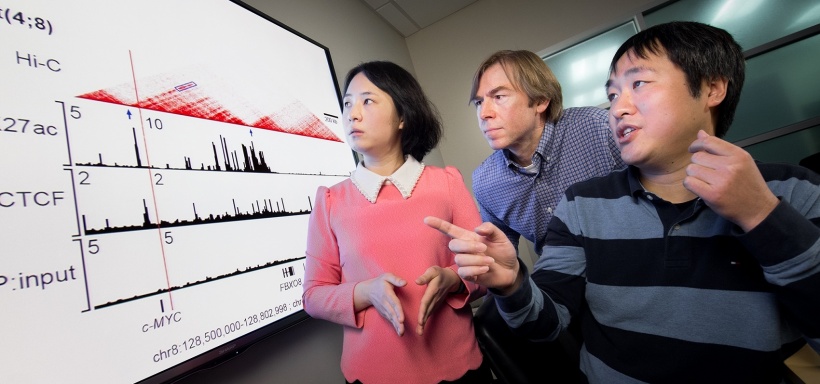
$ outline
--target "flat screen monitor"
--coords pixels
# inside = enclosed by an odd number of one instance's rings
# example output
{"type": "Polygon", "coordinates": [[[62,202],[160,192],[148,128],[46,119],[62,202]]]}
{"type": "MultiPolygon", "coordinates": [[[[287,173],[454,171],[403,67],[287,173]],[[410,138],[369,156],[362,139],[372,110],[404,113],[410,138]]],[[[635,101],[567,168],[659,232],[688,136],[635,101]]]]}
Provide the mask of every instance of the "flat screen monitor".
{"type": "Polygon", "coordinates": [[[282,330],[306,318],[301,301],[307,223],[317,188],[341,182],[355,167],[355,157],[345,141],[340,121],[340,96],[328,49],[239,1],[219,0],[176,1],[6,0],[0,6],[0,224],[1,381],[11,383],[163,383],[233,355],[260,338],[282,330]]]}

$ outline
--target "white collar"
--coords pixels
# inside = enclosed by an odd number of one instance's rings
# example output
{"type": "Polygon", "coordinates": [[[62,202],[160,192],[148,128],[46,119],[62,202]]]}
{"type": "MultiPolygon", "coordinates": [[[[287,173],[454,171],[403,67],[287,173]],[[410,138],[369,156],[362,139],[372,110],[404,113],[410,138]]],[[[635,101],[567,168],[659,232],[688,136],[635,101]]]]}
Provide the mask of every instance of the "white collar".
{"type": "Polygon", "coordinates": [[[351,180],[363,196],[372,203],[375,203],[378,193],[385,182],[389,182],[396,186],[404,199],[408,199],[421,175],[424,168],[424,164],[419,162],[414,158],[409,155],[405,157],[405,163],[390,176],[381,176],[364,167],[363,162],[359,162],[356,169],[351,173],[351,180]]]}

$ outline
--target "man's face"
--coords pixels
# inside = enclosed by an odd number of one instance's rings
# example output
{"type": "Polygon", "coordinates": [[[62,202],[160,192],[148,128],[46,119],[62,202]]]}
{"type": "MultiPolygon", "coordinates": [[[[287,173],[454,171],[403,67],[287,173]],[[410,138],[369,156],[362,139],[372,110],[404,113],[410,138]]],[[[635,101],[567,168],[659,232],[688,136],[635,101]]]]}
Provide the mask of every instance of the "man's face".
{"type": "Polygon", "coordinates": [[[493,150],[508,149],[517,155],[530,147],[533,139],[536,146],[540,136],[540,130],[543,126],[544,122],[541,116],[546,109],[549,101],[531,105],[527,95],[514,87],[500,64],[494,64],[485,71],[480,79],[476,94],[473,99],[476,109],[480,129],[493,150]]]}
{"type": "Polygon", "coordinates": [[[711,88],[705,81],[702,85],[700,97],[694,98],[690,94],[684,72],[670,61],[665,52],[651,54],[645,59],[639,58],[629,51],[618,60],[614,71],[610,74],[606,89],[611,104],[609,118],[611,130],[620,149],[623,160],[644,170],[656,170],[662,172],[672,172],[688,165],[692,157],[687,148],[696,138],[698,130],[702,129],[713,135],[714,131],[710,107],[715,105],[710,94],[711,88]]]}

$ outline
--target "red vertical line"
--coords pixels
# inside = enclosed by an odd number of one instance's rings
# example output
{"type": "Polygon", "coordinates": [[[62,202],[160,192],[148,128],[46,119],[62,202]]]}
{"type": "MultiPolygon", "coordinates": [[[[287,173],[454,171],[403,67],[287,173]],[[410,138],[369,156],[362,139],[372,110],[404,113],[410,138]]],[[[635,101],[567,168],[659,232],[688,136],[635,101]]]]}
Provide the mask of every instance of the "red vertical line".
{"type": "Polygon", "coordinates": [[[131,64],[132,78],[135,92],[136,106],[138,110],[143,140],[143,147],[146,152],[146,169],[148,170],[149,182],[151,188],[155,214],[157,222],[157,232],[162,255],[170,306],[172,311],[174,308],[170,280],[168,272],[167,261],[164,245],[161,232],[161,222],[158,210],[158,204],[155,191],[153,179],[151,175],[151,163],[144,126],[144,122],[142,114],[142,107],[140,106],[140,102],[131,50],[129,50],[129,59],[131,64]]]}

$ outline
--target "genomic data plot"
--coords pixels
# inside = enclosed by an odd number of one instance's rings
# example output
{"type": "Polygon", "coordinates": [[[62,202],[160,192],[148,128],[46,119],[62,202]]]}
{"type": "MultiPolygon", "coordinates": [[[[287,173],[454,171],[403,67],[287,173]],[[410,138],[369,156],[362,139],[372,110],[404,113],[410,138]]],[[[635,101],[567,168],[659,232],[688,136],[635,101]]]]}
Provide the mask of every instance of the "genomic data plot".
{"type": "Polygon", "coordinates": [[[344,138],[337,85],[326,49],[233,1],[217,0],[198,1],[196,6],[157,0],[114,4],[84,0],[64,4],[59,2],[10,0],[0,6],[0,72],[4,83],[0,90],[0,222],[0,295],[7,318],[1,331],[4,382],[139,382],[204,354],[235,347],[227,343],[300,313],[307,226],[317,187],[334,185],[348,177],[356,163],[344,138]],[[229,35],[214,24],[233,28],[229,35]]]}

